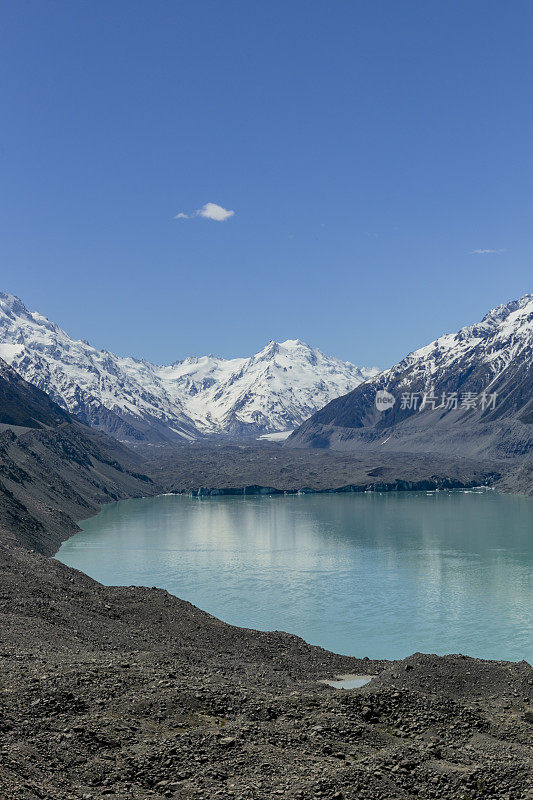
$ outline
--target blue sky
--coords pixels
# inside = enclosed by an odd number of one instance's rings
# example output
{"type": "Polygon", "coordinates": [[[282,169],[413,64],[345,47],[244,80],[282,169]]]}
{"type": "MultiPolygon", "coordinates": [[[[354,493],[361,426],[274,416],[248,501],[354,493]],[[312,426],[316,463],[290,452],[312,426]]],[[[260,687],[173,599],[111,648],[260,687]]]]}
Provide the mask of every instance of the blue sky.
{"type": "Polygon", "coordinates": [[[246,355],[259,349],[270,339],[299,338],[356,363],[387,366],[415,347],[477,319],[492,306],[532,290],[532,244],[533,6],[528,2],[397,0],[218,2],[8,0],[2,3],[1,56],[2,88],[0,238],[0,288],[18,295],[75,335],[117,352],[167,362],[192,354],[246,355]],[[210,203],[234,213],[222,221],[196,213],[210,203]]]}

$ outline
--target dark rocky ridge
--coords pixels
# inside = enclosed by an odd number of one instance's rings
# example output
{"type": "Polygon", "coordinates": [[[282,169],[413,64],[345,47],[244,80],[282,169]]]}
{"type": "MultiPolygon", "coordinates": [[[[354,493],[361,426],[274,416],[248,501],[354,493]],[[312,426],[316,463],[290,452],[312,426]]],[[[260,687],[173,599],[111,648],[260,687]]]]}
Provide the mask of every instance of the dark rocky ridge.
{"type": "Polygon", "coordinates": [[[143,466],[135,456],[117,443],[75,422],[48,429],[24,431],[20,433],[8,429],[0,433],[0,530],[14,542],[52,556],[62,541],[78,530],[76,521],[96,513],[103,503],[123,498],[155,494],[159,489],[152,479],[141,472],[143,466]]]}
{"type": "MultiPolygon", "coordinates": [[[[119,497],[155,493],[163,483],[178,482],[181,469],[168,453],[155,478],[143,475],[141,458],[75,421],[52,421],[40,430],[12,427],[1,434],[0,601],[0,799],[14,800],[101,800],[108,797],[138,800],[150,798],[248,800],[273,797],[383,800],[425,798],[526,800],[531,794],[533,671],[529,665],[417,654],[402,662],[391,663],[336,656],[288,634],[255,632],[229,626],[163,591],[136,587],[103,587],[86,576],[34,551],[51,552],[76,529],[74,520],[95,513],[101,503],[119,497]],[[346,672],[379,675],[365,688],[343,693],[316,682],[318,678],[346,672]]],[[[210,455],[196,460],[188,451],[189,469],[217,471],[210,455]]],[[[233,452],[221,460],[234,463],[234,476],[254,454],[245,454],[239,463],[233,452]]],[[[293,457],[275,475],[290,479],[282,469],[297,470],[301,464],[293,457]]],[[[311,469],[321,470],[327,460],[311,461],[311,469]]],[[[24,404],[24,381],[17,386],[24,404]]],[[[348,459],[342,469],[354,470],[348,459]]]]}
{"type": "Polygon", "coordinates": [[[41,391],[27,383],[0,358],[0,425],[34,428],[41,428],[45,426],[55,426],[70,421],[70,416],[41,391]]]}

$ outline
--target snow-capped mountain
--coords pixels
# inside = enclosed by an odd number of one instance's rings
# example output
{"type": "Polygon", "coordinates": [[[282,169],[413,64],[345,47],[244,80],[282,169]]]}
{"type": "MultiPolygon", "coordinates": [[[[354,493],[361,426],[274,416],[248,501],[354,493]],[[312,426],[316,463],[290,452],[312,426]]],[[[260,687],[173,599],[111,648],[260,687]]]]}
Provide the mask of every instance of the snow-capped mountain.
{"type": "Polygon", "coordinates": [[[347,395],[335,399],[305,422],[287,441],[286,446],[307,446],[351,450],[375,449],[411,452],[429,451],[477,456],[487,455],[505,457],[525,454],[533,448],[533,294],[490,310],[479,323],[461,329],[458,333],[445,335],[409,355],[399,363],[358,387],[347,395]],[[381,390],[391,395],[378,397],[378,406],[375,397],[381,390]]]}
{"type": "Polygon", "coordinates": [[[0,293],[0,356],[28,381],[49,394],[55,402],[88,423],[121,439],[159,441],[188,440],[207,435],[258,435],[291,430],[332,399],[348,391],[379,372],[376,368],[365,369],[326,355],[299,340],[288,340],[281,343],[271,342],[260,352],[248,358],[225,359],[212,356],[185,359],[166,366],[98,350],[85,341],[74,340],[64,331],[39,313],[29,311],[18,297],[0,293]]]}

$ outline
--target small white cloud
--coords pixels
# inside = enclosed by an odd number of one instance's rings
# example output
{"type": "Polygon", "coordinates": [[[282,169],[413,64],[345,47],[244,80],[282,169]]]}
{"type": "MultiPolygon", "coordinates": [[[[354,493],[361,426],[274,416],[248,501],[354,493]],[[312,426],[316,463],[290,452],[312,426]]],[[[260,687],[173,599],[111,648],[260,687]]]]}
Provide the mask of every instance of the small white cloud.
{"type": "Polygon", "coordinates": [[[501,254],[507,251],[505,248],[495,249],[490,249],[487,248],[483,249],[476,249],[472,251],[472,254],[501,254]]]}
{"type": "Polygon", "coordinates": [[[228,210],[214,203],[209,202],[196,212],[197,215],[207,219],[218,221],[224,221],[234,215],[234,210],[228,210]]]}
{"type": "Polygon", "coordinates": [[[224,221],[233,216],[236,213],[232,210],[226,209],[215,203],[208,202],[200,208],[189,214],[182,212],[175,215],[174,219],[189,219],[195,217],[199,217],[216,221],[224,221]]]}

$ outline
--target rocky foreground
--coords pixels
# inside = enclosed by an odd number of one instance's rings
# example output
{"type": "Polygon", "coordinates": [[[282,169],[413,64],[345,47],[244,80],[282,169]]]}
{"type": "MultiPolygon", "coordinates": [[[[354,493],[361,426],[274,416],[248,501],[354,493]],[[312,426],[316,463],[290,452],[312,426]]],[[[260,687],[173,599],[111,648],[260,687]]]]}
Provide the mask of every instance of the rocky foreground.
{"type": "Polygon", "coordinates": [[[526,663],[486,662],[457,655],[444,657],[416,654],[402,662],[389,663],[335,656],[285,633],[263,633],[231,627],[161,590],[137,588],[104,588],[82,574],[50,559],[11,544],[0,545],[1,674],[0,737],[0,797],[6,800],[96,800],[100,798],[234,798],[340,798],[363,800],[403,798],[502,798],[518,800],[532,797],[531,758],[533,751],[533,669],[526,663]],[[378,676],[362,689],[343,691],[320,684],[317,679],[348,672],[378,676]]]}

